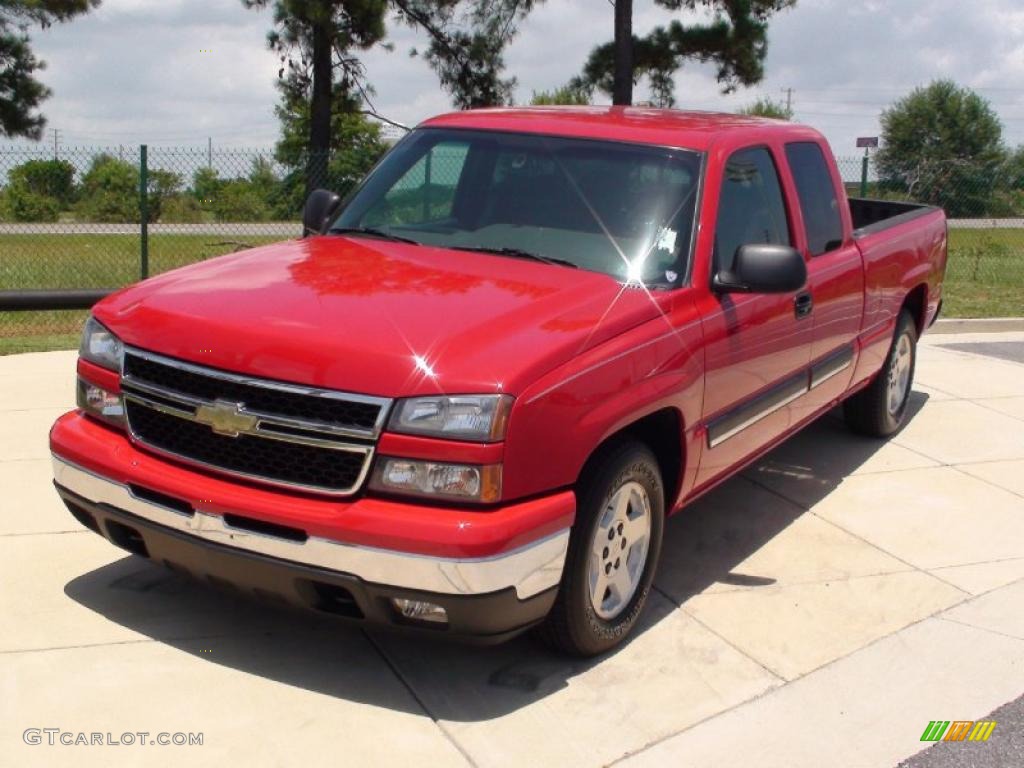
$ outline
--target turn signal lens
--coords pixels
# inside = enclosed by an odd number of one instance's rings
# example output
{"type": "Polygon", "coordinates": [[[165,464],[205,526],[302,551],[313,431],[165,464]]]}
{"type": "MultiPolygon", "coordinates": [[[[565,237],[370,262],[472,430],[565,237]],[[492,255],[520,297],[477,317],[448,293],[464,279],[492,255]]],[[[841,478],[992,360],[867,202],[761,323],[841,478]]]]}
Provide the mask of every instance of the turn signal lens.
{"type": "Polygon", "coordinates": [[[401,458],[379,457],[370,486],[380,491],[443,499],[450,499],[490,503],[499,500],[501,492],[501,465],[490,465],[480,466],[432,462],[401,458]]]}
{"type": "Polygon", "coordinates": [[[77,405],[85,412],[115,426],[123,427],[125,423],[125,414],[124,405],[121,395],[112,393],[79,377],[77,385],[77,405]]]}

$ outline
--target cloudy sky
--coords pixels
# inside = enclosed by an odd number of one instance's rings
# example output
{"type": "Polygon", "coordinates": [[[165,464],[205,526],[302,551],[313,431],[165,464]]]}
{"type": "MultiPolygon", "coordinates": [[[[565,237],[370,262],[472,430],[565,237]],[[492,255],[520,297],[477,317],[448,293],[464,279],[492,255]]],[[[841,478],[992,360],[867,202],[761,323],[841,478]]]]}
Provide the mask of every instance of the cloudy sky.
{"type": "MultiPolygon", "coordinates": [[[[278,61],[265,45],[270,13],[246,11],[238,0],[103,0],[102,6],[87,17],[32,34],[37,53],[49,63],[41,77],[55,92],[44,108],[51,129],[59,130],[61,143],[75,146],[107,144],[205,145],[209,136],[218,147],[268,147],[278,131],[273,112],[278,61]]],[[[772,20],[765,79],[758,87],[722,97],[711,67],[688,63],[676,78],[679,107],[730,111],[763,95],[782,100],[790,87],[797,118],[824,131],[837,155],[855,155],[854,138],[878,133],[877,113],[894,99],[938,76],[972,86],[990,100],[1003,120],[1007,143],[1024,143],[1024,9],[1017,0],[799,0],[797,6],[772,20]]],[[[507,53],[508,71],[519,79],[519,100],[528,101],[531,91],[556,87],[578,71],[592,46],[611,37],[612,10],[608,0],[546,0],[525,23],[507,53]]],[[[450,107],[427,65],[407,54],[420,41],[407,30],[392,26],[393,53],[376,50],[364,56],[379,112],[409,125],[450,107]]],[[[641,33],[671,17],[648,0],[635,0],[635,30],[641,33]]]]}

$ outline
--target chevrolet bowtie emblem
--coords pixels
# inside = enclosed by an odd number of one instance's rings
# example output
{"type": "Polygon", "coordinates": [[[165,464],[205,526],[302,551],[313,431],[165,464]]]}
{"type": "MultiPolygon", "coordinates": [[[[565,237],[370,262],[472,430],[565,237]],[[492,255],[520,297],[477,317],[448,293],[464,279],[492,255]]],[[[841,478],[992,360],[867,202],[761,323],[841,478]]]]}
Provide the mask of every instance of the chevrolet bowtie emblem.
{"type": "Polygon", "coordinates": [[[258,417],[243,412],[241,404],[223,400],[217,400],[210,404],[199,405],[196,409],[194,418],[196,422],[210,426],[214,432],[227,436],[236,437],[242,433],[251,432],[256,426],[258,422],[258,417]]]}

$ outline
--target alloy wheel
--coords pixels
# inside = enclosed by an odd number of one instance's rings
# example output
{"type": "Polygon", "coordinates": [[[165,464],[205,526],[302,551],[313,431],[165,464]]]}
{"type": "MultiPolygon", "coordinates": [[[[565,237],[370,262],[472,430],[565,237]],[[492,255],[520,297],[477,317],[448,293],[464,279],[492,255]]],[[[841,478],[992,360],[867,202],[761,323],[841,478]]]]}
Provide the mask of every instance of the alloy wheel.
{"type": "Polygon", "coordinates": [[[631,601],[640,583],[646,562],[651,535],[651,506],[647,492],[639,482],[628,482],[615,491],[607,503],[596,526],[589,559],[588,579],[591,603],[596,614],[604,620],[614,620],[631,601]]]}

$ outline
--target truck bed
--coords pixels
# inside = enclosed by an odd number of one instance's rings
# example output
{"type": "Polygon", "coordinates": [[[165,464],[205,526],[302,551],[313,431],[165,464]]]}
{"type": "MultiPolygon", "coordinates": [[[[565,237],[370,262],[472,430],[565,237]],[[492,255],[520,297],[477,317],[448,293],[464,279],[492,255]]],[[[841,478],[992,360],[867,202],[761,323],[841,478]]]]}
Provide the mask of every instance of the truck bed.
{"type": "Polygon", "coordinates": [[[890,228],[935,211],[937,208],[929,205],[907,202],[858,198],[849,198],[849,204],[855,236],[870,234],[890,228]]]}

